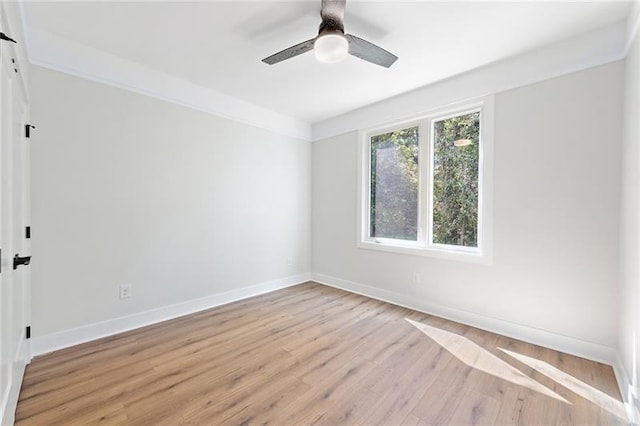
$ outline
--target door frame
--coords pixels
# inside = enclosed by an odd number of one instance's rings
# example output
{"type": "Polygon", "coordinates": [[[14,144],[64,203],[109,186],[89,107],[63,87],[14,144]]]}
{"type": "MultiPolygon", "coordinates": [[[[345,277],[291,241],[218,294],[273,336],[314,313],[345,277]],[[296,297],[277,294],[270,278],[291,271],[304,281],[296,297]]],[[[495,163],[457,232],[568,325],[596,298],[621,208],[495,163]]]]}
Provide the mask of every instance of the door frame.
{"type": "MultiPolygon", "coordinates": [[[[3,364],[0,374],[8,375],[0,384],[6,383],[0,402],[0,425],[13,424],[18,399],[25,368],[31,359],[31,347],[26,335],[26,328],[30,323],[30,268],[21,267],[13,271],[13,256],[18,253],[22,256],[30,254],[30,240],[26,238],[24,226],[30,225],[30,198],[29,143],[25,133],[25,126],[29,121],[29,94],[25,74],[27,67],[20,50],[23,46],[7,41],[0,40],[0,86],[7,81],[7,87],[0,87],[0,96],[10,99],[0,99],[0,175],[5,182],[4,186],[0,185],[0,242],[1,246],[0,299],[4,296],[9,300],[0,300],[0,317],[9,318],[10,333],[4,333],[0,338],[0,359],[3,364]],[[9,109],[6,114],[1,111],[3,105],[7,105],[9,109]],[[14,213],[16,206],[21,217],[17,217],[14,213]],[[20,285],[20,291],[16,291],[16,285],[20,285]],[[21,174],[17,180],[16,173],[21,174]]],[[[7,3],[0,0],[0,31],[18,41],[21,28],[14,18],[11,23],[7,3]]]]}

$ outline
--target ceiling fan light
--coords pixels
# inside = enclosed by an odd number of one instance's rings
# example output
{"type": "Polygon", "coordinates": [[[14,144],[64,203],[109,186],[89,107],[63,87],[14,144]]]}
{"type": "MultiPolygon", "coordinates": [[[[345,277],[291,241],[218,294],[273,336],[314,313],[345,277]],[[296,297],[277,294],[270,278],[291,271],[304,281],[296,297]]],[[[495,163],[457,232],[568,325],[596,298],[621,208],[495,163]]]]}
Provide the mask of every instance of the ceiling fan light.
{"type": "Polygon", "coordinates": [[[349,45],[347,40],[343,35],[337,34],[327,34],[319,36],[315,41],[314,46],[314,52],[318,61],[326,63],[334,63],[342,61],[348,54],[349,45]]]}

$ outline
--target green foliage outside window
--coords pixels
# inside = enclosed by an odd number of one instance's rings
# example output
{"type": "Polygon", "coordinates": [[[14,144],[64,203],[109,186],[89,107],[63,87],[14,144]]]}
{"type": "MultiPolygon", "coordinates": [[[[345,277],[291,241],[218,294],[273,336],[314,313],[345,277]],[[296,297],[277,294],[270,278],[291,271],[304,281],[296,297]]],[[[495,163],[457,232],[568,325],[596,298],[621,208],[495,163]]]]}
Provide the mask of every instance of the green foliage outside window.
{"type": "Polygon", "coordinates": [[[374,136],[371,139],[371,171],[370,180],[371,184],[370,201],[370,235],[375,237],[416,241],[418,226],[418,180],[419,176],[418,159],[419,153],[418,126],[374,136]]]}
{"type": "Polygon", "coordinates": [[[480,116],[478,112],[442,120],[434,123],[433,208],[433,243],[470,247],[477,247],[478,225],[478,180],[480,116]],[[464,146],[456,146],[453,141],[466,141],[457,143],[464,146]]]}
{"type": "MultiPolygon", "coordinates": [[[[478,247],[478,197],[480,113],[475,112],[433,122],[432,211],[432,243],[453,246],[478,247]]],[[[409,128],[371,136],[370,166],[370,233],[371,237],[413,241],[418,241],[419,159],[419,127],[409,128]]]]}

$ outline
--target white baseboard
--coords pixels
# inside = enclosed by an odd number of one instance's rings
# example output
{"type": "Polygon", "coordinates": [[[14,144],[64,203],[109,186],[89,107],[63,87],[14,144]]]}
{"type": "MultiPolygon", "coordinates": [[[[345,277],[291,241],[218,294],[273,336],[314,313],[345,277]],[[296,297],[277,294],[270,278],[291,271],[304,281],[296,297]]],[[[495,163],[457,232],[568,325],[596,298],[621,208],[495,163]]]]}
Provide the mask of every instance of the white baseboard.
{"type": "Polygon", "coordinates": [[[321,274],[313,273],[312,280],[316,282],[418,311],[430,314],[523,341],[563,352],[610,365],[615,365],[617,357],[615,349],[602,345],[554,333],[544,330],[449,307],[420,300],[412,296],[338,278],[321,274]]]}
{"type": "Polygon", "coordinates": [[[221,305],[303,283],[311,279],[311,274],[307,273],[270,281],[246,287],[215,294],[201,298],[187,301],[134,314],[105,321],[32,338],[31,347],[31,355],[35,356],[127,331],[204,310],[221,305]]]}

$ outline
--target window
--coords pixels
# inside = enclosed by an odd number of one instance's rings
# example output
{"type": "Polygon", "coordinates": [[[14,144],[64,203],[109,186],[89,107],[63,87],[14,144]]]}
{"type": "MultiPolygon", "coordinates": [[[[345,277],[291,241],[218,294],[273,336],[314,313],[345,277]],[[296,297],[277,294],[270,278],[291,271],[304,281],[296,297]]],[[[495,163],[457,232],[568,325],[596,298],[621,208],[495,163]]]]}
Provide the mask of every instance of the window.
{"type": "Polygon", "coordinates": [[[437,111],[415,120],[362,133],[361,196],[361,224],[360,247],[463,260],[490,261],[490,212],[491,178],[492,98],[487,98],[444,111],[437,111]]]}
{"type": "Polygon", "coordinates": [[[419,153],[418,127],[411,127],[371,136],[370,180],[371,184],[370,199],[370,235],[381,238],[416,241],[418,233],[418,182],[419,178],[418,161],[419,153]]]}
{"type": "Polygon", "coordinates": [[[433,154],[431,180],[432,211],[431,215],[432,243],[444,245],[464,247],[477,247],[478,233],[478,169],[480,145],[480,112],[476,111],[432,122],[432,142],[431,147],[433,154]]]}

